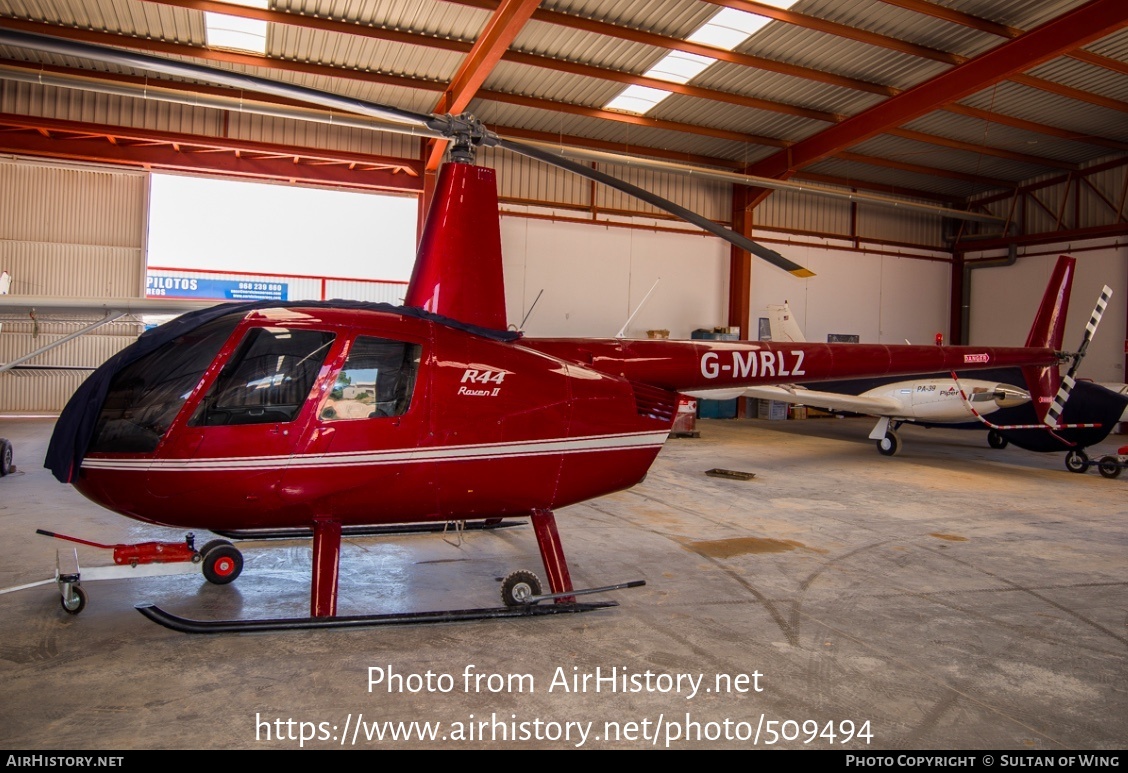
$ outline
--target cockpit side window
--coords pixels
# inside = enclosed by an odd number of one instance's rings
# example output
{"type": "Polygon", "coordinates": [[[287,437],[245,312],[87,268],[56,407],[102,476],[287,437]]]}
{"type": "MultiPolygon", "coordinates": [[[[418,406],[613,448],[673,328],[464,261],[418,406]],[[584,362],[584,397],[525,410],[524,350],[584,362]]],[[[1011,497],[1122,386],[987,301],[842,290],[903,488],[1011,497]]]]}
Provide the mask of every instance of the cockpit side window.
{"type": "Polygon", "coordinates": [[[414,388],[421,355],[421,345],[362,335],[353,342],[344,365],[337,375],[329,394],[320,409],[319,415],[324,421],[400,416],[408,410],[414,388]]]}
{"type": "Polygon", "coordinates": [[[272,327],[250,329],[188,422],[190,426],[208,426],[291,422],[297,417],[310,392],[335,336],[330,332],[272,327]]]}
{"type": "Polygon", "coordinates": [[[146,453],[154,451],[185,402],[242,318],[241,313],[221,317],[185,334],[127,366],[113,376],[106,398],[101,409],[89,450],[97,452],[146,453]]]}

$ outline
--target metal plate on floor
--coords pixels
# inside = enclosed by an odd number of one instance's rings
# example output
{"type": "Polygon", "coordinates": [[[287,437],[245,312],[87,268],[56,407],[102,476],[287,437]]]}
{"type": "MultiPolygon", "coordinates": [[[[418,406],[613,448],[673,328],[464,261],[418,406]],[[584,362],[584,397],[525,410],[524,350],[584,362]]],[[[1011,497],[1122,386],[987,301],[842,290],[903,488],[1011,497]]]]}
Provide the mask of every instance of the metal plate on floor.
{"type": "Polygon", "coordinates": [[[704,473],[709,476],[729,479],[734,480],[750,480],[756,477],[754,473],[716,468],[709,470],[704,473]]]}

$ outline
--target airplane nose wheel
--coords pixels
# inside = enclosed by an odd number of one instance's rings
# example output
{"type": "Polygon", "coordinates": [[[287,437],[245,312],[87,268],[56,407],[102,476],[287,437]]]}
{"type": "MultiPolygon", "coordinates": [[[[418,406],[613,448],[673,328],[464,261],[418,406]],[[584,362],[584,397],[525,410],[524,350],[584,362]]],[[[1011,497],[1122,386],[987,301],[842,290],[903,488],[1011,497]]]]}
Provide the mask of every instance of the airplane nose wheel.
{"type": "Polygon", "coordinates": [[[502,582],[501,595],[503,603],[509,607],[524,606],[529,604],[531,599],[542,594],[542,588],[539,578],[532,572],[525,570],[519,570],[509,573],[502,582]]]}
{"type": "Polygon", "coordinates": [[[1008,440],[997,431],[993,429],[988,432],[987,440],[990,447],[996,449],[1004,449],[1008,444],[1008,440]]]}
{"type": "Polygon", "coordinates": [[[1066,453],[1065,462],[1065,466],[1070,472],[1079,473],[1083,473],[1088,469],[1089,463],[1089,457],[1082,451],[1074,449],[1066,453]]]}
{"type": "Polygon", "coordinates": [[[240,551],[231,543],[225,540],[214,540],[205,544],[199,552],[202,557],[202,565],[201,570],[206,580],[214,584],[222,585],[232,583],[240,574],[243,567],[243,558],[240,551]]]}

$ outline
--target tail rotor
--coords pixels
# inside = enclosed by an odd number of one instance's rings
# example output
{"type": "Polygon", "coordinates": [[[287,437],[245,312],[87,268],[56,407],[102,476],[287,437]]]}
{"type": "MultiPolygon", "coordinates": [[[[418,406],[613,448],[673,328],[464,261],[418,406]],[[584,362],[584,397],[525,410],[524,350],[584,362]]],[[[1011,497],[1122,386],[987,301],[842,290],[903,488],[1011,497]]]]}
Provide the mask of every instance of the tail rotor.
{"type": "Polygon", "coordinates": [[[1072,362],[1068,371],[1061,381],[1060,386],[1048,410],[1044,421],[1050,427],[1057,428],[1067,400],[1076,383],[1075,375],[1107,307],[1112,291],[1110,287],[1105,284],[1087,325],[1081,344],[1076,352],[1068,355],[1072,362]]]}

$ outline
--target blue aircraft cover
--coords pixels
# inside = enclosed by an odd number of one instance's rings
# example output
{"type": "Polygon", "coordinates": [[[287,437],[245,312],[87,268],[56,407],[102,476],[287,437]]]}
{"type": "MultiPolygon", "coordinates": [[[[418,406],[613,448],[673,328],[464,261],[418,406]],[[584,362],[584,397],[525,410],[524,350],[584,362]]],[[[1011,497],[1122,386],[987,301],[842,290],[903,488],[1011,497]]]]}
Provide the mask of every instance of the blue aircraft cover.
{"type": "Polygon", "coordinates": [[[241,303],[221,303],[215,306],[186,313],[160,326],[144,332],[136,341],[109,359],[93,372],[77,389],[58,417],[48,448],[44,464],[60,482],[71,483],[76,479],[81,462],[85,455],[113,377],[124,368],[171,341],[217,318],[230,314],[244,314],[260,308],[325,308],[385,312],[425,319],[477,335],[501,341],[513,341],[522,335],[515,331],[501,331],[466,324],[416,308],[361,301],[332,300],[328,301],[260,301],[241,303]]]}

